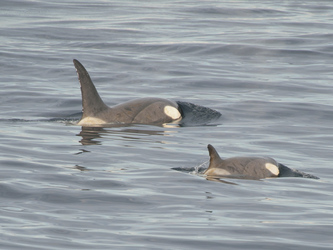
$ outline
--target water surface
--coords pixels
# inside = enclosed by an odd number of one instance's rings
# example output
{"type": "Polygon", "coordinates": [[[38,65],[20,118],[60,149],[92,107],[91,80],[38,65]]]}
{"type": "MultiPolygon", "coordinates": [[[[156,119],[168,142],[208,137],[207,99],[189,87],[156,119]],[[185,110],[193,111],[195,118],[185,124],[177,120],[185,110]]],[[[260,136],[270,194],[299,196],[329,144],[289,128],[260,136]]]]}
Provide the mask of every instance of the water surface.
{"type": "Polygon", "coordinates": [[[161,1],[157,2],[117,1],[53,1],[3,0],[0,9],[0,76],[1,80],[0,103],[1,110],[0,179],[1,212],[0,243],[1,249],[263,249],[331,249],[333,224],[332,179],[333,144],[332,53],[333,2],[329,1],[285,1],[280,3],[263,1],[161,1]],[[105,102],[111,105],[136,98],[150,96],[195,103],[218,110],[224,115],[219,125],[193,127],[137,125],[89,129],[73,125],[79,118],[81,103],[79,84],[72,61],[76,57],[87,69],[105,102]],[[200,174],[172,170],[176,168],[188,169],[207,165],[209,143],[215,146],[222,157],[241,155],[262,155],[269,156],[290,167],[318,176],[320,180],[301,178],[277,178],[258,181],[248,180],[231,180],[235,185],[207,180],[200,174]]]}

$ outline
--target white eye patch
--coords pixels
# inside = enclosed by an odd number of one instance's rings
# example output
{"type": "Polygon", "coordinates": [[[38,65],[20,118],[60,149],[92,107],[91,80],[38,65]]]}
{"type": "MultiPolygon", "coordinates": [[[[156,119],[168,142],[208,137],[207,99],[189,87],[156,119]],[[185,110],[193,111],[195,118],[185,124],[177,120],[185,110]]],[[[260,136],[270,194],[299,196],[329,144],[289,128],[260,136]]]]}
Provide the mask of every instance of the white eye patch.
{"type": "Polygon", "coordinates": [[[164,109],[164,113],[171,118],[175,120],[181,118],[181,115],[178,109],[174,107],[170,106],[165,106],[164,109]]]}
{"type": "Polygon", "coordinates": [[[275,165],[271,163],[266,163],[265,165],[266,169],[270,171],[273,175],[278,176],[279,172],[279,168],[275,165]]]}

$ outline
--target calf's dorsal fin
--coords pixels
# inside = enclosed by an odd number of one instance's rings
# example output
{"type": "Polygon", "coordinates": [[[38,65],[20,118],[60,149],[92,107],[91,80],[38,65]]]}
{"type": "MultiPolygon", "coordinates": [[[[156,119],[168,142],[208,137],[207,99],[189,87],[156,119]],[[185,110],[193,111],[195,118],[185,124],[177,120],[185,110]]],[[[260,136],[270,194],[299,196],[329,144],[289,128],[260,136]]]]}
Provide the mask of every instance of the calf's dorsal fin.
{"type": "Polygon", "coordinates": [[[213,168],[219,165],[223,160],[222,160],[217,152],[214,147],[210,144],[209,143],[207,147],[208,149],[210,158],[210,162],[208,170],[209,168],[213,168]]]}

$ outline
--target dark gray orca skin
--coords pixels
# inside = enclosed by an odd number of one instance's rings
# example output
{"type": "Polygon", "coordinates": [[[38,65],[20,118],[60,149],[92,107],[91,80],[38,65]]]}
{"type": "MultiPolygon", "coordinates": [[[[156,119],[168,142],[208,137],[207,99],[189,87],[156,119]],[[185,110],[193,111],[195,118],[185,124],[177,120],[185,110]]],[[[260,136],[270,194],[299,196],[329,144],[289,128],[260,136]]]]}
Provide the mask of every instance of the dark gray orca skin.
{"type": "Polygon", "coordinates": [[[142,124],[150,124],[161,125],[167,123],[178,123],[185,117],[191,122],[196,125],[207,123],[212,120],[217,120],[221,115],[220,113],[214,110],[194,104],[183,102],[175,102],[170,100],[159,98],[142,98],[129,101],[109,108],[103,101],[99,95],[88,73],[82,64],[78,60],[74,59],[73,62],[77,72],[81,88],[83,113],[78,125],[85,126],[102,126],[106,124],[129,124],[133,123],[142,124]]]}
{"type": "Polygon", "coordinates": [[[231,178],[254,179],[261,179],[273,177],[303,177],[308,178],[319,179],[318,177],[308,174],[302,172],[297,170],[291,169],[282,164],[278,163],[274,159],[267,157],[234,157],[225,159],[221,159],[219,155],[213,146],[209,144],[208,149],[210,157],[210,163],[208,169],[203,173],[208,177],[226,177],[231,178]]]}

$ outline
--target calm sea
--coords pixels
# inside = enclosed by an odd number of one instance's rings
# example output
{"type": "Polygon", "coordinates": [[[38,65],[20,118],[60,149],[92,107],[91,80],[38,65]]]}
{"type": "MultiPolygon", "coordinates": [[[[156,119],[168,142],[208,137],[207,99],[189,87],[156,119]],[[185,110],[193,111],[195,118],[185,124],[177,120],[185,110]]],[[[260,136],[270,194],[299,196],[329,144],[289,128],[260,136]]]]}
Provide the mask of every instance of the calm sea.
{"type": "Polygon", "coordinates": [[[0,249],[248,249],[332,249],[333,239],[333,2],[324,0],[258,1],[173,1],[1,0],[0,7],[0,136],[0,249]],[[194,103],[215,109],[223,113],[221,123],[213,126],[169,127],[142,125],[95,129],[84,129],[74,124],[80,119],[81,103],[80,88],[72,61],[76,57],[87,69],[105,103],[112,105],[136,98],[150,96],[194,103]],[[260,180],[226,180],[233,183],[209,181],[194,170],[200,166],[207,166],[208,157],[207,144],[214,145],[222,157],[245,155],[260,155],[269,156],[290,167],[320,177],[319,180],[303,178],[280,178],[260,180]]]}

